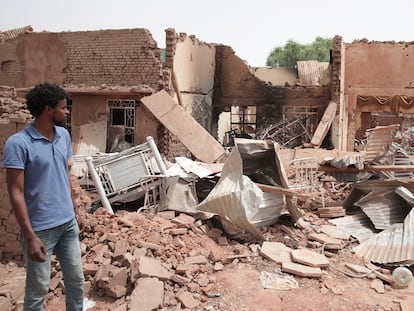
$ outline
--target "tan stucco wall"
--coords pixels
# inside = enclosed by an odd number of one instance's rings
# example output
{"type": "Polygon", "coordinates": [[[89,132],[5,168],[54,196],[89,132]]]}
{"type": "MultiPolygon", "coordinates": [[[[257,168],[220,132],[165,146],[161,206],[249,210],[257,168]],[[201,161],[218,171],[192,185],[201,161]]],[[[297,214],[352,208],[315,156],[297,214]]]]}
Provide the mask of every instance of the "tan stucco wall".
{"type": "Polygon", "coordinates": [[[259,67],[252,69],[253,74],[262,81],[267,82],[274,86],[294,85],[298,77],[297,78],[298,73],[296,68],[285,68],[281,67],[277,68],[259,67]]]}
{"type": "Polygon", "coordinates": [[[215,58],[216,49],[214,45],[209,45],[199,41],[195,37],[182,36],[182,38],[176,42],[173,64],[174,71],[180,93],[183,108],[195,118],[207,131],[211,131],[212,99],[213,99],[214,77],[216,67],[215,58]]]}
{"type": "MultiPolygon", "coordinates": [[[[157,141],[158,132],[160,124],[152,115],[138,103],[143,96],[135,95],[118,95],[80,94],[71,94],[72,102],[72,114],[71,112],[72,128],[74,129],[78,126],[92,123],[96,123],[101,121],[108,122],[109,114],[108,100],[136,100],[137,104],[135,111],[135,130],[134,134],[135,144],[141,144],[145,142],[147,136],[152,136],[157,141]]],[[[78,136],[79,132],[73,129],[72,134],[72,140],[74,144],[81,142],[93,145],[94,141],[86,141],[87,138],[78,136]]],[[[108,127],[108,130],[99,134],[107,138],[107,146],[109,149],[116,135],[116,131],[111,131],[108,127]]],[[[100,151],[105,152],[105,150],[101,150],[100,151]]]]}
{"type": "Polygon", "coordinates": [[[414,77],[412,73],[414,72],[414,43],[353,43],[346,44],[345,55],[345,92],[349,94],[370,95],[375,91],[385,94],[393,94],[395,91],[414,94],[413,90],[408,90],[407,87],[414,88],[414,77]]]}
{"type": "Polygon", "coordinates": [[[214,84],[215,58],[215,47],[195,40],[187,36],[183,41],[177,42],[173,66],[179,85],[181,92],[185,92],[206,94],[212,91],[214,84]]]}

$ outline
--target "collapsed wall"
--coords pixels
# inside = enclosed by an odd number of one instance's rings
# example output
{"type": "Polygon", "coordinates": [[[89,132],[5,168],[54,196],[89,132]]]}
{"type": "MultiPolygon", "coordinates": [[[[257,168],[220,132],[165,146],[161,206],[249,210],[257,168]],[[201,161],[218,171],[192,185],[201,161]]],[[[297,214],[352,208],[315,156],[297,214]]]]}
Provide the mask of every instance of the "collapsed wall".
{"type": "MultiPolygon", "coordinates": [[[[0,259],[8,259],[12,258],[16,259],[20,259],[21,253],[19,238],[19,231],[17,221],[12,210],[7,190],[5,170],[1,168],[0,173],[0,255],[0,259]]],[[[31,120],[31,116],[29,112],[24,109],[24,100],[17,97],[15,89],[11,87],[0,87],[0,153],[2,156],[5,143],[9,136],[24,128],[31,120]]]]}

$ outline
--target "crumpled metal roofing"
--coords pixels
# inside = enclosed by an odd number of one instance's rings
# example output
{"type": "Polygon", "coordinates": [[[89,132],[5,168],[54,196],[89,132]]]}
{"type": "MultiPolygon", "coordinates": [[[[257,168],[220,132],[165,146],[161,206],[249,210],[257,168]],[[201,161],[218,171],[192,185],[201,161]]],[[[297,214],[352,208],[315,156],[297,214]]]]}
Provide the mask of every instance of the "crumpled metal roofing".
{"type": "Polygon", "coordinates": [[[366,164],[370,164],[379,158],[385,155],[393,141],[400,126],[399,124],[395,124],[387,126],[378,126],[374,128],[366,130],[367,140],[364,152],[364,161],[366,164]]]}
{"type": "Polygon", "coordinates": [[[412,263],[414,260],[414,208],[410,212],[406,217],[403,223],[395,224],[358,245],[353,249],[356,254],[370,261],[381,264],[396,264],[400,265],[406,263],[412,263]]]}
{"type": "Polygon", "coordinates": [[[364,213],[360,212],[359,213],[338,218],[334,219],[330,219],[329,222],[337,226],[357,239],[360,243],[373,237],[378,230],[375,229],[372,223],[368,217],[364,213]]]}
{"type": "Polygon", "coordinates": [[[402,223],[410,210],[410,207],[404,199],[392,190],[387,192],[371,192],[360,199],[355,205],[361,208],[364,213],[370,218],[376,229],[381,229],[383,230],[388,228],[395,223],[402,223]]]}

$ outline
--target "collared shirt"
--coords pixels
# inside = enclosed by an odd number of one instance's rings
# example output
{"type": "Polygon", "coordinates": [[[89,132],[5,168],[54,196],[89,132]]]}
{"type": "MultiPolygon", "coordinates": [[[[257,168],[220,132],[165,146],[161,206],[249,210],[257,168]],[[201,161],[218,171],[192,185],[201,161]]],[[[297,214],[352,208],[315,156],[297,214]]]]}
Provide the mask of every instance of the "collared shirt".
{"type": "Polygon", "coordinates": [[[46,230],[64,224],[75,217],[69,183],[68,160],[72,157],[72,153],[70,137],[68,132],[64,127],[55,126],[55,134],[53,140],[51,141],[43,136],[31,124],[23,130],[9,137],[5,145],[3,153],[2,164],[3,168],[11,168],[24,170],[24,195],[31,224],[34,231],[46,230]]]}

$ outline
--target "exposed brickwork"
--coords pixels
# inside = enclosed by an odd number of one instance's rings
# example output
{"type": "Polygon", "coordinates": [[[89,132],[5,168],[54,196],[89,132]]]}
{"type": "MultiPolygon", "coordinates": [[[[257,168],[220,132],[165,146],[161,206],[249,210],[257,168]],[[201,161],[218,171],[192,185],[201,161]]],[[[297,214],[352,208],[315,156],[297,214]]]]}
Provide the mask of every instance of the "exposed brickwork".
{"type": "Polygon", "coordinates": [[[136,85],[145,84],[157,90],[162,89],[162,73],[161,52],[148,30],[144,29],[124,29],[122,30],[111,30],[76,32],[64,32],[59,34],[60,38],[64,41],[66,48],[68,66],[65,71],[66,74],[65,83],[70,84],[75,84],[98,85],[103,84],[126,85],[136,85]]]}
{"type": "Polygon", "coordinates": [[[340,91],[340,78],[341,72],[342,42],[342,37],[338,36],[335,36],[333,40],[332,61],[332,71],[331,94],[332,100],[338,103],[339,103],[340,91]]]}
{"type": "MultiPolygon", "coordinates": [[[[1,168],[1,160],[5,143],[8,138],[13,134],[24,128],[32,120],[32,116],[30,114],[25,108],[24,100],[17,97],[16,90],[11,87],[4,87],[0,86],[0,166],[1,168]]],[[[21,259],[21,249],[20,245],[18,224],[13,212],[7,190],[5,170],[4,169],[0,169],[0,259],[4,258],[5,259],[13,257],[16,259],[21,259]]]]}
{"type": "Polygon", "coordinates": [[[172,70],[173,68],[173,63],[176,47],[178,36],[174,29],[169,27],[166,31],[166,47],[165,51],[166,55],[165,65],[172,70]]]}
{"type": "Polygon", "coordinates": [[[161,52],[151,34],[147,29],[122,29],[120,30],[110,30],[54,33],[31,33],[15,39],[9,40],[7,46],[0,46],[0,61],[2,65],[0,72],[0,84],[22,87],[28,87],[46,80],[55,83],[68,85],[72,84],[90,86],[98,86],[103,84],[132,86],[141,85],[146,85],[157,91],[163,89],[168,83],[168,72],[164,70],[161,58],[161,52]]]}
{"type": "MultiPolygon", "coordinates": [[[[0,257],[16,257],[20,258],[21,251],[19,239],[19,230],[16,218],[13,213],[7,191],[5,170],[1,168],[0,173],[0,252],[2,253],[0,257]]],[[[17,132],[24,125],[11,122],[5,122],[0,119],[0,153],[2,156],[5,142],[9,136],[17,132]]]]}
{"type": "MultiPolygon", "coordinates": [[[[5,80],[14,82],[17,80],[24,70],[24,66],[20,61],[16,60],[10,60],[2,63],[1,68],[0,77],[0,81],[5,80]]],[[[16,83],[14,83],[10,85],[14,85],[16,83]]],[[[6,83],[1,83],[4,84],[6,83]]]]}

